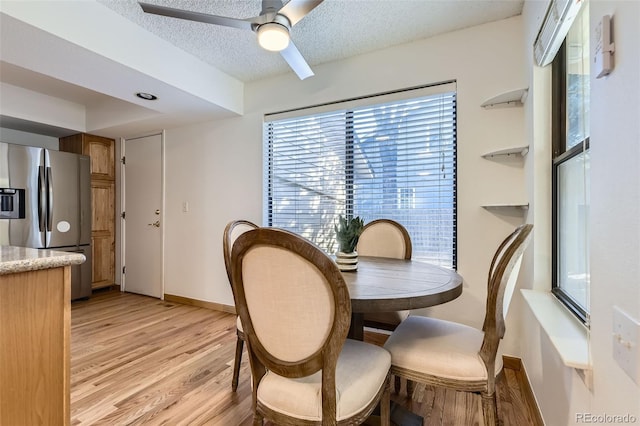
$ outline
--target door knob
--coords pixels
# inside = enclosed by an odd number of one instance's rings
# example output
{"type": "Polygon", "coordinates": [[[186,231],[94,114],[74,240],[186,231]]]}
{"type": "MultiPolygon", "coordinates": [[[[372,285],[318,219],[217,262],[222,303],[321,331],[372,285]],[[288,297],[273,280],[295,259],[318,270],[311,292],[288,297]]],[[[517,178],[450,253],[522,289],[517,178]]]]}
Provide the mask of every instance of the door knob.
{"type": "Polygon", "coordinates": [[[149,226],[160,227],[160,222],[158,221],[153,222],[155,223],[150,223],[148,224],[149,226]]]}

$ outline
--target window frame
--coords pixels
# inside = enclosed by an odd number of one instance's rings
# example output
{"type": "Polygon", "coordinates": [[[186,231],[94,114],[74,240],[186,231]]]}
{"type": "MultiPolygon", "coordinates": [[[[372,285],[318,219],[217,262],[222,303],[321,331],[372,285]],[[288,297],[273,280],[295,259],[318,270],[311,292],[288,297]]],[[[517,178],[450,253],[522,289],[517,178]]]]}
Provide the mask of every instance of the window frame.
{"type": "Polygon", "coordinates": [[[566,55],[567,43],[566,37],[552,63],[552,277],[551,292],[584,324],[588,327],[590,313],[573,299],[559,284],[559,267],[558,263],[559,251],[559,241],[558,236],[559,228],[558,217],[560,198],[558,187],[558,171],[562,164],[589,150],[589,135],[579,143],[567,150],[567,76],[566,55]]]}
{"type": "MultiPolygon", "coordinates": [[[[419,91],[426,88],[431,89],[444,84],[456,83],[452,81],[388,92],[318,105],[327,113],[326,106],[335,106],[335,111],[345,110],[344,136],[345,162],[344,174],[345,202],[345,216],[351,219],[355,214],[354,209],[356,205],[354,197],[354,189],[355,179],[354,170],[355,128],[354,117],[355,111],[361,106],[341,106],[341,104],[364,99],[383,98],[388,95],[395,95],[415,90],[419,91]]],[[[452,90],[445,90],[432,93],[435,95],[439,93],[454,93],[454,111],[453,118],[451,123],[454,129],[454,139],[452,155],[452,171],[453,175],[452,192],[452,245],[450,254],[451,260],[450,269],[457,270],[458,248],[457,240],[458,234],[458,176],[457,169],[458,165],[457,146],[458,141],[457,132],[457,88],[453,87],[452,90]]],[[[268,116],[293,112],[306,110],[312,110],[315,106],[309,106],[280,113],[266,114],[265,119],[264,149],[269,153],[264,158],[265,177],[264,198],[266,202],[264,216],[266,226],[273,226],[274,201],[272,196],[273,192],[273,151],[269,145],[272,138],[272,120],[267,120],[268,116]]],[[[418,93],[414,96],[404,96],[400,99],[393,100],[410,102],[415,99],[419,99],[424,96],[418,93]]],[[[385,105],[388,101],[383,101],[371,103],[368,100],[365,106],[385,105]]]]}

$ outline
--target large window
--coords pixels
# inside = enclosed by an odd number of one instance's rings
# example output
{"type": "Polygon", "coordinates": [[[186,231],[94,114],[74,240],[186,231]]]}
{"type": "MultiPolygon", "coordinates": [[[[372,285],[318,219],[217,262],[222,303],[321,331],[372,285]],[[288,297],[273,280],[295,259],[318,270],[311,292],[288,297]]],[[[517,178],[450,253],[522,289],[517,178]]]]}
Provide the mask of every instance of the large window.
{"type": "Polygon", "coordinates": [[[553,177],[554,195],[553,234],[554,238],[553,291],[586,325],[589,321],[589,288],[590,282],[589,255],[589,222],[590,194],[589,113],[590,66],[589,47],[589,8],[586,2],[575,19],[560,50],[553,63],[553,145],[553,177]]]}
{"type": "Polygon", "coordinates": [[[379,218],[394,219],[406,227],[412,239],[414,257],[452,268],[456,266],[456,100],[455,84],[450,84],[344,102],[266,117],[264,129],[265,161],[265,224],[290,230],[306,237],[331,254],[337,249],[333,227],[339,215],[360,216],[367,222],[379,218]]]}

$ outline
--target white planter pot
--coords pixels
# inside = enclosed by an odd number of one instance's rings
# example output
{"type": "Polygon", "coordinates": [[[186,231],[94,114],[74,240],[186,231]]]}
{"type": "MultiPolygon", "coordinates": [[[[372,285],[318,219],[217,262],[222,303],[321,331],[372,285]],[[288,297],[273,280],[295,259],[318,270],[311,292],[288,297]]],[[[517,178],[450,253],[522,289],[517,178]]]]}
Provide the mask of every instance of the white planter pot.
{"type": "Polygon", "coordinates": [[[338,252],[336,254],[336,261],[338,268],[342,271],[357,271],[358,255],[356,251],[355,251],[350,253],[338,252]]]}

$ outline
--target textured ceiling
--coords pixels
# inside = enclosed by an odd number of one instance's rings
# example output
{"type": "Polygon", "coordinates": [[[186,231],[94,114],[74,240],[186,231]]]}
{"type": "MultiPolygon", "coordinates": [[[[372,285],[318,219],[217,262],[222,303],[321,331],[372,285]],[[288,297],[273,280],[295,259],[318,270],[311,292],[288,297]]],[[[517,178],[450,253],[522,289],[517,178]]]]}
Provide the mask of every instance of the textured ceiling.
{"type": "MultiPolygon", "coordinates": [[[[255,34],[250,31],[176,19],[144,13],[136,0],[0,1],[0,127],[58,136],[82,131],[112,137],[143,134],[153,129],[167,128],[242,114],[244,88],[240,81],[247,82],[281,74],[294,79],[293,72],[279,54],[265,51],[258,46],[255,34]],[[151,103],[136,98],[135,93],[141,90],[159,95],[159,100],[151,103]]],[[[325,0],[291,29],[292,39],[311,67],[385,48],[519,15],[523,7],[523,0],[325,0]]],[[[243,19],[258,16],[262,8],[261,0],[145,0],[150,3],[198,12],[243,19]]]]}
{"type": "MultiPolygon", "coordinates": [[[[292,39],[311,67],[320,64],[443,33],[519,15],[523,6],[523,0],[326,0],[291,29],[292,39]]],[[[268,52],[258,46],[255,34],[250,31],[147,14],[142,11],[136,0],[97,0],[102,4],[142,27],[232,76],[243,81],[250,81],[291,71],[278,53],[268,52]]],[[[144,0],[149,3],[193,11],[242,19],[259,15],[261,8],[261,0],[144,0]]]]}

